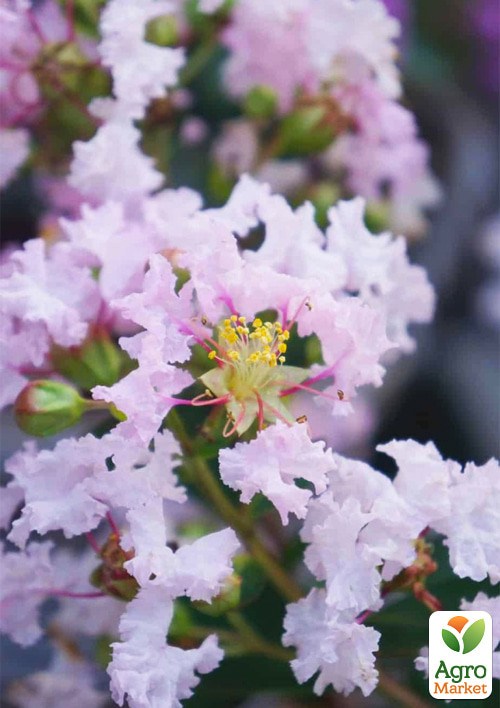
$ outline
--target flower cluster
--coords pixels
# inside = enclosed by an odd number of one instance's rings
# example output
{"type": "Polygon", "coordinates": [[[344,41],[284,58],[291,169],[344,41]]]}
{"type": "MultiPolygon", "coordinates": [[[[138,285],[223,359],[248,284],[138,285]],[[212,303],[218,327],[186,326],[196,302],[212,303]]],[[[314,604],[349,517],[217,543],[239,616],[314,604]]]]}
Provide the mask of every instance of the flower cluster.
{"type": "MultiPolygon", "coordinates": [[[[18,1],[0,9],[10,33],[1,54],[6,98],[0,140],[7,156],[1,183],[6,183],[28,154],[28,130],[56,116],[57,92],[85,121],[85,130],[71,135],[72,157],[57,162],[66,177],[39,175],[38,184],[50,202],[40,235],[2,257],[0,277],[3,388],[1,406],[13,405],[17,424],[30,435],[49,436],[80,423],[79,431],[40,447],[30,440],[6,462],[7,485],[2,487],[3,569],[0,627],[12,640],[28,647],[46,633],[55,647],[51,667],[11,686],[12,704],[29,707],[33,692],[46,706],[103,706],[107,697],[99,688],[98,663],[108,671],[113,701],[135,708],[176,707],[230,653],[290,661],[298,683],[317,675],[313,691],[372,692],[377,684],[378,630],[371,626],[389,593],[406,590],[432,610],[440,605],[425,584],[436,568],[427,534],[443,535],[453,572],[462,579],[500,581],[500,474],[495,460],[479,466],[443,460],[433,445],[397,440],[378,447],[400,467],[394,482],[365,463],[339,456],[320,437],[311,408],[329,429],[360,416],[362,387],[379,387],[392,360],[416,348],[412,327],[432,320],[435,295],[423,268],[410,262],[406,238],[392,235],[389,224],[422,222],[421,207],[433,199],[426,149],[419,139],[413,116],[397,102],[400,90],[394,43],[399,27],[379,0],[295,0],[192,3],[170,0],[109,0],[91,24],[82,4],[18,1]],[[226,91],[247,107],[237,126],[224,124],[212,154],[234,170],[223,203],[205,208],[201,194],[187,187],[165,187],[169,173],[161,163],[161,127],[170,120],[186,137],[185,113],[193,99],[185,89],[201,58],[217,42],[229,50],[221,80],[226,91]],[[298,181],[312,159],[336,193],[325,206],[318,203],[318,185],[306,179],[301,200],[292,204],[273,189],[290,165],[277,158],[305,154],[298,181]],[[285,630],[281,645],[256,631],[245,616],[246,605],[259,602],[266,581],[281,597],[285,630]],[[88,550],[78,555],[42,536],[56,532],[88,542],[88,550]],[[380,229],[367,227],[388,185],[387,216],[380,229]],[[288,563],[295,528],[305,548],[304,558],[288,563]],[[99,88],[82,103],[79,84],[91,74],[99,88]],[[45,602],[51,597],[59,603],[48,621],[45,602]],[[237,151],[221,144],[230,132],[237,151]],[[94,637],[93,654],[82,637],[94,637]]],[[[39,146],[32,149],[48,172],[52,163],[39,146]]]]}

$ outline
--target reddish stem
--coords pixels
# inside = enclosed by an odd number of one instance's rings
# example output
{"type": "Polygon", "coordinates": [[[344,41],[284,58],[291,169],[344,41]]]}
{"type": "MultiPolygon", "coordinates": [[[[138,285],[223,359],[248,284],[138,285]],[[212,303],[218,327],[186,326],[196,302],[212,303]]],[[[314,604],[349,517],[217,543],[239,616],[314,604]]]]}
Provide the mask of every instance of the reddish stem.
{"type": "Polygon", "coordinates": [[[31,8],[26,11],[26,13],[32,28],[39,40],[42,45],[46,44],[47,40],[34,13],[31,8]]]}
{"type": "Polygon", "coordinates": [[[306,296],[301,303],[295,313],[291,320],[287,323],[286,324],[286,329],[290,330],[296,322],[301,310],[305,306],[309,299],[309,296],[306,296]]]}
{"type": "Polygon", "coordinates": [[[303,390],[333,401],[338,402],[349,402],[348,399],[343,398],[339,398],[339,396],[335,396],[302,384],[295,384],[292,388],[286,389],[280,393],[280,397],[286,396],[298,390],[303,390]]]}
{"type": "Polygon", "coordinates": [[[101,554],[101,550],[94,536],[91,532],[87,532],[85,535],[88,542],[96,554],[99,555],[101,554]]]}
{"type": "Polygon", "coordinates": [[[68,28],[67,38],[69,42],[73,42],[75,40],[76,36],[75,11],[75,7],[74,0],[67,0],[66,7],[66,16],[68,28]]]}
{"type": "Polygon", "coordinates": [[[58,589],[51,589],[47,591],[43,591],[43,594],[52,595],[52,596],[61,597],[80,599],[92,599],[106,596],[106,593],[98,591],[94,592],[87,592],[81,593],[58,589]]]}
{"type": "Polygon", "coordinates": [[[119,538],[120,536],[120,531],[110,511],[109,513],[109,510],[106,514],[106,518],[110,526],[113,533],[114,534],[119,538]]]}

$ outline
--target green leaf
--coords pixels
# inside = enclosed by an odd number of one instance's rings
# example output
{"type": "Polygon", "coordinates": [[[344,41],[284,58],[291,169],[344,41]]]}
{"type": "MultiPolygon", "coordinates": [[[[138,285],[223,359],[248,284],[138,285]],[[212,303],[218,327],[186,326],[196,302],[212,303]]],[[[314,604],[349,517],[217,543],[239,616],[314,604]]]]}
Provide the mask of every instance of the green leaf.
{"type": "Polygon", "coordinates": [[[450,632],[450,631],[446,629],[442,629],[442,636],[443,640],[448,647],[454,651],[460,652],[460,645],[458,640],[455,635],[450,632]]]}
{"type": "Polygon", "coordinates": [[[464,648],[463,653],[466,654],[470,652],[476,648],[481,641],[484,635],[485,629],[485,623],[483,619],[480,619],[475,622],[468,628],[464,634],[463,638],[463,642],[464,648]]]}

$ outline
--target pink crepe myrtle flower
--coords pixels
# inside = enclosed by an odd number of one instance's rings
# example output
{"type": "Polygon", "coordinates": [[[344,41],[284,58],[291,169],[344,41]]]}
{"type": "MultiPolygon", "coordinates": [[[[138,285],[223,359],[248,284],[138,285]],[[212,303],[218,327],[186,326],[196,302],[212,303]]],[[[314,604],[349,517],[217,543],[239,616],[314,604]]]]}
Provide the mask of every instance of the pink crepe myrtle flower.
{"type": "Polygon", "coordinates": [[[498,463],[491,461],[479,469],[469,463],[463,472],[456,462],[443,460],[432,444],[423,445],[409,440],[390,442],[377,448],[396,459],[399,470],[393,482],[364,463],[335,456],[333,469],[328,473],[328,489],[317,497],[310,500],[305,521],[300,533],[302,540],[307,543],[305,563],[317,579],[325,582],[325,601],[332,611],[360,616],[363,612],[381,607],[381,584],[412,564],[417,552],[415,541],[429,528],[445,535],[444,543],[450,548],[450,564],[459,576],[482,580],[489,576],[492,582],[498,582],[499,549],[496,540],[500,526],[498,511],[498,463]]]}
{"type": "Polygon", "coordinates": [[[338,86],[333,93],[343,111],[353,119],[355,129],[340,136],[324,157],[326,163],[333,166],[341,165],[348,171],[348,184],[353,193],[372,199],[382,198],[384,190],[388,190],[391,197],[398,198],[410,191],[414,183],[430,173],[428,163],[428,147],[419,137],[414,115],[398,103],[385,95],[373,81],[365,80],[355,85],[338,86]]]}
{"type": "Polygon", "coordinates": [[[321,0],[310,5],[310,15],[308,31],[308,49],[313,65],[323,79],[331,79],[339,75],[349,84],[351,72],[354,68],[356,78],[362,64],[371,73],[383,92],[388,96],[397,97],[400,92],[399,72],[395,64],[397,53],[395,42],[400,32],[399,22],[389,15],[383,3],[378,0],[321,0]]]}
{"type": "MultiPolygon", "coordinates": [[[[294,212],[280,197],[272,196],[267,188],[243,177],[225,208],[188,213],[179,223],[175,234],[163,236],[163,250],[175,266],[188,269],[190,280],[176,293],[176,277],[168,260],[159,254],[151,258],[141,291],[110,304],[122,316],[145,330],[120,344],[139,362],[139,369],[110,389],[99,387],[93,396],[114,402],[128,416],[127,428],[136,430],[145,440],[152,436],[171,405],[186,402],[175,398],[191,380],[177,365],[188,361],[193,344],[201,345],[218,367],[199,377],[213,398],[194,402],[199,405],[225,404],[234,424],[226,429],[242,433],[255,420],[292,420],[280,398],[320,382],[321,392],[313,385],[312,392],[332,401],[334,410],[347,412],[346,402],[360,384],[381,384],[383,371],[379,358],[391,347],[386,331],[406,350],[413,344],[405,328],[413,321],[427,321],[432,312],[433,294],[422,271],[408,262],[404,242],[387,234],[377,238],[364,227],[362,202],[347,203],[329,212],[332,223],[325,236],[314,223],[314,212],[307,204],[294,212]],[[287,342],[294,324],[301,338],[315,334],[320,340],[324,364],[314,366],[310,373],[285,365],[287,342]],[[238,251],[239,239],[260,222],[266,226],[264,243],[256,252],[238,251]],[[279,234],[295,235],[286,259],[277,245],[279,234]],[[278,318],[262,327],[257,313],[273,310],[278,318]],[[143,400],[140,410],[134,401],[133,390],[143,400]],[[262,396],[258,383],[266,380],[262,396]],[[258,286],[263,281],[269,284],[265,291],[258,286]],[[269,357],[263,370],[265,348],[269,357]],[[307,256],[311,252],[314,256],[313,265],[307,256]],[[359,249],[362,257],[354,258],[359,249]]],[[[110,256],[93,246],[94,235],[99,227],[101,211],[86,211],[82,222],[64,224],[73,241],[94,252],[104,267],[114,251],[110,241],[110,256]]],[[[138,238],[147,238],[160,249],[154,202],[150,202],[144,217],[150,225],[151,237],[138,227],[138,238]]],[[[116,211],[122,224],[121,207],[107,205],[102,212],[116,211]]],[[[116,277],[124,277],[123,268],[116,277]]]]}
{"type": "Polygon", "coordinates": [[[434,312],[435,298],[433,289],[428,280],[425,270],[421,267],[410,263],[407,253],[406,241],[401,237],[395,237],[388,232],[376,235],[370,233],[364,223],[365,204],[363,199],[357,198],[348,202],[342,202],[328,211],[330,225],[327,231],[327,251],[341,257],[347,268],[347,280],[344,287],[349,291],[357,292],[363,300],[378,309],[383,309],[387,319],[387,332],[389,339],[398,345],[401,351],[410,352],[415,348],[415,342],[408,332],[408,328],[411,323],[426,323],[431,321],[434,312]]]}
{"type": "Polygon", "coordinates": [[[377,0],[363,0],[359,2],[348,0],[309,3],[305,0],[281,0],[270,5],[264,5],[255,0],[244,0],[238,3],[232,15],[232,20],[222,39],[231,51],[225,70],[225,79],[229,92],[236,96],[244,96],[253,86],[265,85],[276,91],[281,112],[289,111],[299,90],[313,92],[339,75],[349,80],[351,58],[355,57],[374,75],[384,91],[393,96],[399,94],[399,80],[394,61],[396,55],[394,41],[400,31],[397,21],[389,16],[383,4],[377,0]]]}
{"type": "Polygon", "coordinates": [[[64,12],[58,4],[49,0],[33,3],[29,0],[14,0],[2,3],[0,10],[0,18],[2,25],[2,45],[0,49],[0,126],[5,127],[29,126],[38,116],[46,103],[35,72],[37,62],[47,48],[74,42],[83,54],[91,60],[95,60],[95,49],[93,41],[76,33],[75,20],[71,4],[67,5],[64,12]]]}
{"type": "Polygon", "coordinates": [[[189,698],[200,679],[196,674],[205,674],[217,668],[223,656],[215,635],[211,635],[196,649],[185,650],[167,644],[165,639],[173,614],[173,602],[168,592],[163,588],[149,585],[141,589],[137,597],[129,603],[120,623],[120,641],[112,644],[113,658],[107,669],[111,679],[112,698],[119,705],[123,705],[125,697],[130,708],[152,708],[159,705],[181,708],[181,700],[189,698]]]}
{"type": "Polygon", "coordinates": [[[231,572],[230,560],[240,545],[233,530],[226,529],[202,537],[189,544],[183,545],[174,553],[167,545],[166,525],[162,500],[158,495],[143,505],[136,505],[128,511],[126,517],[129,524],[129,531],[125,536],[121,544],[125,551],[133,548],[133,557],[125,563],[125,568],[144,587],[153,576],[152,584],[161,586],[169,590],[172,596],[188,595],[191,599],[208,601],[221,590],[223,582],[231,572]]]}
{"type": "Polygon", "coordinates": [[[415,344],[408,331],[410,324],[430,322],[434,309],[434,292],[423,269],[409,262],[405,240],[388,233],[374,235],[368,230],[364,221],[366,202],[360,198],[340,202],[328,211],[329,224],[325,235],[315,224],[313,207],[307,202],[294,211],[282,197],[270,194],[249,177],[243,177],[235,188],[229,202],[221,211],[233,221],[233,228],[239,236],[244,237],[259,223],[265,230],[264,241],[257,250],[244,250],[243,256],[249,263],[267,265],[279,272],[305,279],[316,279],[339,300],[354,293],[376,311],[382,311],[387,321],[387,335],[404,352],[411,352],[415,344]],[[250,217],[246,223],[240,222],[237,207],[250,217]]]}
{"type": "Polygon", "coordinates": [[[153,159],[143,154],[139,148],[140,132],[131,123],[124,121],[114,121],[105,124],[99,128],[95,136],[87,142],[77,141],[73,144],[74,158],[72,163],[68,180],[70,185],[76,188],[86,197],[95,202],[103,202],[108,199],[126,202],[136,201],[161,186],[164,177],[155,168],[153,159]]]}
{"type": "Polygon", "coordinates": [[[10,636],[12,640],[23,646],[28,646],[35,643],[42,635],[42,631],[39,625],[39,608],[47,597],[49,589],[53,587],[54,579],[50,553],[53,547],[51,542],[46,541],[41,543],[33,543],[23,552],[6,552],[3,543],[1,547],[2,561],[2,585],[0,593],[0,628],[2,632],[10,636]]]}
{"type": "Polygon", "coordinates": [[[47,669],[29,675],[13,682],[7,690],[8,700],[17,708],[38,708],[63,705],[67,708],[104,708],[109,699],[107,692],[95,688],[96,680],[94,668],[91,664],[80,658],[70,658],[58,651],[47,669]]]}
{"type": "Polygon", "coordinates": [[[297,658],[292,660],[291,665],[298,683],[303,683],[318,673],[314,686],[314,692],[320,696],[328,686],[332,685],[336,691],[348,695],[358,686],[366,697],[376,688],[378,678],[374,654],[378,649],[379,632],[374,629],[355,622],[354,617],[340,616],[331,610],[325,600],[325,590],[313,588],[307,596],[296,603],[288,605],[284,623],[285,631],[282,642],[287,646],[295,646],[297,650],[297,658]]]}
{"type": "MultiPolygon", "coordinates": [[[[72,253],[61,244],[48,249],[42,239],[33,239],[25,244],[23,249],[13,253],[10,259],[14,266],[13,272],[6,278],[0,281],[2,293],[2,314],[10,318],[35,326],[43,326],[46,332],[46,337],[63,346],[70,346],[79,344],[85,336],[87,329],[87,322],[94,318],[99,301],[97,295],[95,283],[87,269],[79,267],[72,253]]],[[[40,358],[34,356],[34,364],[41,364],[40,358]]]]}
{"type": "Polygon", "coordinates": [[[248,443],[238,443],[231,449],[222,449],[219,454],[220,471],[221,479],[230,487],[241,492],[241,502],[248,503],[255,494],[261,492],[272,501],[279,511],[283,524],[288,524],[288,513],[293,513],[299,518],[304,518],[308,501],[312,495],[312,490],[298,488],[295,484],[295,479],[304,479],[313,484],[317,495],[326,489],[326,473],[333,467],[333,458],[330,450],[326,450],[323,442],[311,442],[305,425],[294,424],[291,428],[277,420],[275,425],[270,426],[259,433],[256,439],[248,443]]]}
{"type": "Polygon", "coordinates": [[[131,117],[135,119],[143,117],[146,107],[152,99],[162,97],[167,87],[172,87],[177,83],[178,73],[184,62],[184,50],[180,48],[160,47],[143,40],[147,22],[156,17],[171,13],[175,10],[175,4],[169,0],[162,0],[158,2],[147,0],[138,4],[132,0],[113,0],[107,3],[102,13],[100,25],[102,37],[99,49],[103,64],[111,69],[113,80],[113,93],[123,110],[131,117]]]}
{"type": "Polygon", "coordinates": [[[109,389],[98,387],[95,396],[115,403],[130,419],[140,417],[146,396],[158,403],[158,413],[149,418],[151,427],[136,431],[145,438],[154,433],[154,426],[161,421],[161,399],[163,394],[163,416],[173,404],[187,402],[160,390],[164,380],[179,381],[179,388],[187,384],[180,377],[185,373],[172,365],[186,360],[186,347],[198,342],[207,352],[207,373],[201,376],[201,382],[212,393],[207,397],[198,397],[193,403],[197,405],[226,405],[231,422],[226,432],[244,432],[256,418],[261,426],[265,419],[294,421],[280,399],[298,390],[307,390],[330,399],[334,405],[343,404],[344,396],[333,391],[324,393],[311,385],[318,381],[326,382],[334,376],[350,395],[360,383],[380,383],[382,368],[379,364],[380,353],[390,346],[385,336],[383,322],[375,312],[354,299],[337,302],[329,295],[317,296],[317,284],[277,273],[267,268],[246,264],[235,256],[235,268],[226,272],[224,280],[211,277],[212,283],[205,278],[207,266],[197,254],[190,281],[178,292],[163,293],[156,306],[158,274],[162,273],[162,283],[174,282],[170,265],[159,255],[151,260],[152,270],[146,276],[144,292],[123,303],[127,316],[146,327],[146,332],[138,335],[129,343],[121,344],[139,360],[139,368],[109,389]],[[323,346],[324,364],[312,372],[283,364],[293,323],[297,323],[299,337],[317,333],[323,346]],[[156,390],[142,390],[140,411],[131,395],[137,381],[146,382],[148,375],[151,381],[157,376],[156,390]],[[251,319],[230,312],[251,312],[250,307],[259,312],[272,308],[279,314],[279,320],[265,322],[258,317],[251,319]],[[198,314],[209,310],[222,324],[209,327],[207,316],[198,314]],[[196,294],[196,309],[186,318],[186,306],[191,306],[193,290],[196,294]],[[258,290],[257,283],[268,280],[271,287],[267,292],[258,290]],[[218,365],[209,369],[210,359],[218,365]],[[209,330],[216,329],[215,339],[209,330]]]}
{"type": "Polygon", "coordinates": [[[170,499],[179,503],[185,500],[184,492],[177,484],[177,479],[172,471],[179,448],[171,434],[167,430],[153,439],[154,451],[150,451],[113,433],[98,439],[90,434],[79,439],[71,438],[60,440],[52,450],[44,449],[38,451],[32,441],[6,461],[6,471],[12,475],[14,483],[24,491],[25,503],[21,516],[14,521],[9,539],[21,546],[25,544],[31,530],[43,533],[60,528],[68,538],[93,530],[112,508],[131,508],[143,505],[153,498],[170,499]],[[106,461],[112,459],[115,468],[110,470],[106,461]]]}
{"type": "Polygon", "coordinates": [[[33,239],[25,244],[22,250],[12,251],[4,267],[5,276],[0,278],[1,303],[0,308],[0,328],[7,341],[0,358],[0,367],[5,374],[6,385],[2,391],[1,402],[3,406],[12,403],[25,384],[27,375],[43,369],[53,342],[62,346],[75,346],[83,341],[87,333],[89,323],[96,318],[100,303],[97,286],[88,268],[82,267],[73,251],[62,243],[49,247],[40,239],[33,239]]]}
{"type": "Polygon", "coordinates": [[[264,4],[254,0],[245,0],[236,4],[231,16],[231,23],[224,33],[223,41],[231,52],[225,68],[224,78],[230,93],[239,97],[243,96],[254,86],[262,85],[271,87],[277,94],[282,111],[288,111],[292,105],[296,91],[303,86],[312,88],[316,82],[316,78],[307,60],[307,11],[306,4],[301,0],[280,0],[271,4],[264,4]]]}
{"type": "Polygon", "coordinates": [[[394,482],[395,489],[411,506],[413,513],[421,519],[422,528],[429,526],[445,536],[445,544],[449,549],[451,566],[459,577],[469,577],[477,581],[489,578],[495,584],[500,578],[500,550],[496,540],[500,531],[500,469],[497,461],[492,459],[480,467],[469,462],[462,470],[461,465],[451,460],[443,460],[432,443],[424,445],[411,441],[393,441],[377,448],[395,459],[398,464],[399,470],[394,482]]]}

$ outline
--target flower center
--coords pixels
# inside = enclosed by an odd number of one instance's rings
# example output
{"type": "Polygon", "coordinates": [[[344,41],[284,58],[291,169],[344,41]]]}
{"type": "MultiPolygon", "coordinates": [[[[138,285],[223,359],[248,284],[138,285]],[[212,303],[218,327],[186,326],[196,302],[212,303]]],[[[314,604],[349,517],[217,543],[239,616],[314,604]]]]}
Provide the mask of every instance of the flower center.
{"type": "Polygon", "coordinates": [[[286,342],[290,336],[289,331],[283,328],[279,322],[264,322],[259,318],[255,318],[250,328],[246,325],[246,317],[234,315],[224,321],[223,326],[219,326],[219,341],[220,349],[226,355],[227,359],[221,358],[216,350],[211,350],[208,355],[210,359],[218,359],[227,363],[263,364],[273,367],[280,363],[285,363],[286,342]]]}
{"type": "Polygon", "coordinates": [[[293,418],[287,408],[280,399],[282,392],[290,385],[304,380],[307,376],[306,370],[285,366],[287,346],[290,335],[289,329],[277,321],[263,321],[257,317],[249,324],[244,316],[233,315],[219,324],[217,338],[209,340],[212,347],[208,353],[208,358],[219,365],[202,376],[201,380],[209,389],[208,395],[214,394],[226,404],[230,424],[226,432],[244,432],[256,418],[261,429],[264,420],[271,421],[278,419],[293,423],[293,418]]]}

